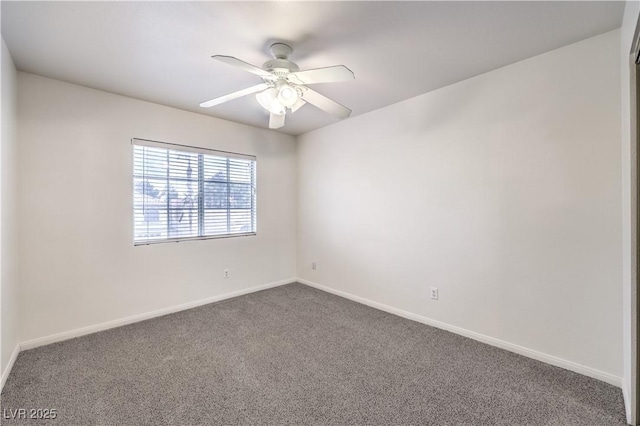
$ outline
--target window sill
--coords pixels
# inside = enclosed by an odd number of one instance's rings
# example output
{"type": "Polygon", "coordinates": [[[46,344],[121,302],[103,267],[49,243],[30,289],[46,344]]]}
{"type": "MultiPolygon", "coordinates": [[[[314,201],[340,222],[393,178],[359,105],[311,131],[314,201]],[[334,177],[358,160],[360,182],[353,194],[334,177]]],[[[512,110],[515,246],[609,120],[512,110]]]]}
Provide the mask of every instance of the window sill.
{"type": "Polygon", "coordinates": [[[238,237],[255,236],[258,234],[255,232],[251,232],[247,233],[228,234],[220,235],[216,235],[197,237],[189,237],[179,238],[163,239],[143,241],[135,241],[133,246],[138,246],[158,244],[165,243],[176,243],[190,241],[217,239],[231,238],[238,237]]]}

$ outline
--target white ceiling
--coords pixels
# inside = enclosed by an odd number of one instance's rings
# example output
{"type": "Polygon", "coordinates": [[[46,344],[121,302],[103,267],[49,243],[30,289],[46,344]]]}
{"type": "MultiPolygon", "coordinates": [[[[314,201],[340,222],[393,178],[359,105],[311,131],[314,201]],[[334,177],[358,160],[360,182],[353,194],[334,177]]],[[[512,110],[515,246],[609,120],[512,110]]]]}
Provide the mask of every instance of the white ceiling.
{"type": "MultiPolygon", "coordinates": [[[[291,59],[304,69],[343,64],[355,72],[357,81],[315,85],[314,89],[351,108],[355,116],[619,27],[622,19],[623,2],[246,2],[1,2],[2,33],[18,69],[82,85],[264,128],[268,127],[268,115],[251,95],[204,111],[198,106],[200,102],[259,83],[261,78],[209,58],[215,54],[234,56],[258,66],[268,59],[269,46],[275,41],[286,41],[295,49],[291,59]]],[[[309,104],[294,114],[288,114],[283,132],[297,135],[338,121],[309,104]]]]}

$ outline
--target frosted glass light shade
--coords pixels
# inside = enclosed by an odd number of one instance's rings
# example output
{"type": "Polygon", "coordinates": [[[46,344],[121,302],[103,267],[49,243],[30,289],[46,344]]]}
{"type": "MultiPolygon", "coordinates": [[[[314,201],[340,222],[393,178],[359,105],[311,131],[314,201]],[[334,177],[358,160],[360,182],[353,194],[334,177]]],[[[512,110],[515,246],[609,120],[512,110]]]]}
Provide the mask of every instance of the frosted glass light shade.
{"type": "Polygon", "coordinates": [[[291,108],[298,100],[298,94],[296,90],[292,87],[288,85],[283,85],[278,92],[278,100],[285,106],[291,108]]]}
{"type": "Polygon", "coordinates": [[[283,104],[279,101],[278,97],[278,93],[275,88],[270,88],[256,94],[256,98],[260,105],[264,108],[271,113],[281,115],[285,115],[285,108],[283,104]]]}

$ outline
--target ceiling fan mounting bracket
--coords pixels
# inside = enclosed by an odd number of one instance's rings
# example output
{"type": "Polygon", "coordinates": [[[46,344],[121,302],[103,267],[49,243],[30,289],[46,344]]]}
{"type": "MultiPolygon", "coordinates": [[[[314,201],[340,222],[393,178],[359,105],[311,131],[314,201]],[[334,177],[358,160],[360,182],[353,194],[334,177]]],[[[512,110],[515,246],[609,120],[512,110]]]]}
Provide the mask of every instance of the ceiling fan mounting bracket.
{"type": "Polygon", "coordinates": [[[276,59],[284,59],[286,60],[289,55],[294,51],[289,45],[282,43],[275,43],[270,46],[270,51],[272,55],[276,59]]]}

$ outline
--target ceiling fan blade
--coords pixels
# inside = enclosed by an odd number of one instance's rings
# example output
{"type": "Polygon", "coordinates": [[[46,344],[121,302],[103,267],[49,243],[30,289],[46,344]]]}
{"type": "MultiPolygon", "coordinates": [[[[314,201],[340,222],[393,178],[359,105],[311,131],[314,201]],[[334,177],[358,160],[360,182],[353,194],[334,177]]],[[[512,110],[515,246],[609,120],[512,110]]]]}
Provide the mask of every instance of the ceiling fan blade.
{"type": "Polygon", "coordinates": [[[281,114],[277,114],[271,113],[270,116],[269,124],[269,128],[274,129],[280,128],[284,126],[285,122],[285,114],[279,115],[281,114]]]}
{"type": "Polygon", "coordinates": [[[307,103],[301,98],[298,98],[298,99],[294,105],[290,108],[292,113],[296,112],[299,109],[307,103]]]}
{"type": "Polygon", "coordinates": [[[349,117],[352,111],[348,108],[332,100],[309,88],[304,88],[302,95],[302,99],[311,104],[338,118],[343,119],[349,117]]]}
{"type": "Polygon", "coordinates": [[[329,67],[296,72],[288,74],[288,78],[299,84],[310,84],[349,81],[356,79],[353,72],[343,65],[337,65],[329,67]]]}
{"type": "Polygon", "coordinates": [[[227,64],[235,66],[244,70],[263,77],[274,77],[271,73],[248,63],[238,59],[234,57],[221,55],[215,55],[211,57],[227,64]]]}
{"type": "Polygon", "coordinates": [[[269,87],[267,84],[263,83],[258,85],[254,86],[238,91],[204,102],[200,104],[200,107],[211,107],[234,99],[250,94],[258,92],[265,89],[269,87]]]}

